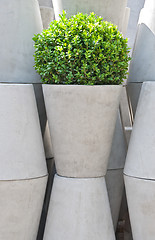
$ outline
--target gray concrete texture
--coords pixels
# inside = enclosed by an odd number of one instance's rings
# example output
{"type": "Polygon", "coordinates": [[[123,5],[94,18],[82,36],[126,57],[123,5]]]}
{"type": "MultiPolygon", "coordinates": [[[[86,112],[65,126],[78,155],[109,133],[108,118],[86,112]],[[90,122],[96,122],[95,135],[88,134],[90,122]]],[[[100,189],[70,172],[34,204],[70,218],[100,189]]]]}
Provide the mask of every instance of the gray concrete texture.
{"type": "Polygon", "coordinates": [[[102,239],[111,240],[115,240],[114,232],[112,222],[108,198],[106,188],[105,182],[104,178],[88,178],[83,179],[71,178],[67,178],[61,177],[56,175],[54,181],[47,220],[45,231],[44,240],[60,240],[64,239],[71,240],[104,240],[102,239]]]}
{"type": "Polygon", "coordinates": [[[130,14],[130,8],[126,7],[125,9],[124,16],[122,22],[122,28],[119,30],[124,34],[122,35],[126,36],[128,26],[130,14]]]}
{"type": "Polygon", "coordinates": [[[127,90],[128,99],[131,113],[131,117],[133,123],[135,116],[138,102],[141,89],[142,85],[142,83],[138,82],[137,83],[131,82],[133,83],[128,83],[126,88],[127,90]]]}
{"type": "Polygon", "coordinates": [[[125,161],[126,157],[127,150],[127,146],[124,133],[123,128],[119,111],[118,112],[115,129],[113,137],[112,145],[110,154],[109,159],[108,165],[108,169],[120,169],[124,168],[125,161]]]}
{"type": "Polygon", "coordinates": [[[53,7],[52,2],[52,0],[38,0],[40,6],[51,7],[53,7]]]}
{"type": "Polygon", "coordinates": [[[94,0],[84,0],[86,1],[80,0],[77,3],[77,0],[53,0],[53,5],[56,19],[59,19],[59,14],[63,13],[62,12],[62,10],[66,10],[67,14],[68,17],[79,12],[87,13],[94,12],[98,15],[103,17],[105,19],[103,20],[109,21],[113,23],[118,26],[119,29],[122,30],[123,24],[122,22],[124,17],[125,11],[125,9],[127,5],[127,0],[96,0],[94,4],[94,0]]]}
{"type": "Polygon", "coordinates": [[[1,49],[0,60],[0,82],[29,83],[36,83],[40,81],[40,77],[36,72],[33,66],[34,64],[34,60],[33,55],[34,51],[33,42],[32,38],[34,34],[40,33],[42,30],[42,23],[38,1],[34,0],[16,0],[12,1],[8,0],[1,0],[0,15],[0,37],[1,35],[0,42],[1,49]]]}
{"type": "Polygon", "coordinates": [[[126,162],[124,172],[126,175],[140,178],[151,179],[155,179],[155,162],[154,164],[155,149],[154,145],[155,141],[155,114],[153,110],[154,109],[155,97],[155,82],[147,82],[143,83],[136,112],[135,119],[132,132],[126,160],[126,162]]]}
{"type": "Polygon", "coordinates": [[[1,145],[0,158],[1,163],[0,172],[0,180],[26,179],[39,177],[47,175],[47,171],[43,146],[41,133],[38,115],[35,97],[33,87],[31,84],[0,84],[0,137],[0,147],[1,145]]]}
{"type": "Polygon", "coordinates": [[[124,175],[125,181],[126,191],[128,202],[129,211],[133,237],[134,240],[154,240],[155,236],[155,229],[154,225],[155,219],[155,212],[154,208],[155,204],[154,202],[155,196],[155,181],[148,180],[135,178],[128,176],[124,175]]]}
{"type": "Polygon", "coordinates": [[[122,86],[114,85],[97,86],[63,85],[48,85],[44,84],[43,89],[48,120],[52,139],[53,149],[57,172],[60,176],[75,177],[98,177],[106,174],[107,166],[116,122],[120,93],[121,95],[122,86]]]}
{"type": "Polygon", "coordinates": [[[35,240],[37,236],[37,232],[38,230],[41,213],[44,197],[47,180],[47,176],[39,178],[26,180],[16,181],[0,181],[0,213],[1,217],[0,222],[0,240],[35,240]]]}
{"type": "Polygon", "coordinates": [[[107,170],[107,173],[105,177],[107,189],[109,200],[111,212],[114,228],[115,232],[117,226],[119,215],[121,204],[124,188],[123,171],[123,169],[114,169],[112,170],[107,170]]]}
{"type": "Polygon", "coordinates": [[[110,205],[112,216],[114,227],[115,231],[116,230],[119,214],[122,199],[124,187],[123,174],[123,170],[125,162],[127,149],[127,146],[125,138],[122,124],[119,111],[118,112],[117,119],[113,138],[110,156],[109,159],[108,168],[106,176],[106,182],[110,205]]]}
{"type": "Polygon", "coordinates": [[[43,138],[44,146],[46,157],[46,159],[50,159],[53,158],[53,148],[51,140],[51,136],[50,134],[48,120],[46,123],[45,130],[43,138]]]}
{"type": "Polygon", "coordinates": [[[145,0],[128,0],[127,5],[130,9],[130,15],[129,22],[127,30],[127,34],[126,36],[128,39],[128,44],[131,49],[133,49],[134,44],[137,30],[137,26],[140,12],[141,9],[143,8],[145,0]]]}
{"type": "Polygon", "coordinates": [[[154,67],[155,59],[155,15],[155,3],[153,0],[151,8],[147,6],[147,1],[146,4],[142,10],[139,19],[139,24],[136,37],[135,44],[133,51],[132,60],[130,66],[130,68],[128,82],[135,82],[154,81],[155,79],[155,69],[154,67]]]}
{"type": "Polygon", "coordinates": [[[54,18],[54,12],[53,8],[41,6],[40,9],[42,20],[44,30],[45,28],[46,30],[49,26],[52,20],[53,22],[54,18]]]}

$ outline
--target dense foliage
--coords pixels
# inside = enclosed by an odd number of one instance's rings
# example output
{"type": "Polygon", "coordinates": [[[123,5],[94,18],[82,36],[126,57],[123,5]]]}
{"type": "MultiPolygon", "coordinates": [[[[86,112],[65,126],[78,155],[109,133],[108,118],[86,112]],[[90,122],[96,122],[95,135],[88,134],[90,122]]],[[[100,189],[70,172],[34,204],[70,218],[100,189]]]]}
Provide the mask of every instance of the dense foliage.
{"type": "Polygon", "coordinates": [[[67,19],[64,11],[59,21],[53,21],[48,29],[43,30],[41,34],[38,34],[33,37],[35,44],[35,69],[40,74],[43,83],[60,84],[76,84],[91,85],[120,84],[126,77],[128,66],[128,62],[130,59],[129,55],[128,57],[129,49],[127,45],[127,41],[113,24],[106,22],[101,18],[92,13],[90,15],[79,13],[67,19]]]}

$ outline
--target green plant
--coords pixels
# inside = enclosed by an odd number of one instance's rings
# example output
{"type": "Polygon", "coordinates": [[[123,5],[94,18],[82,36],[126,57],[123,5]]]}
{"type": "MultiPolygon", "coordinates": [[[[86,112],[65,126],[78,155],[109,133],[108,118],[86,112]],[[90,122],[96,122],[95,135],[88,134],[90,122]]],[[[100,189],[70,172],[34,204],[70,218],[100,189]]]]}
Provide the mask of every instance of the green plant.
{"type": "Polygon", "coordinates": [[[67,19],[64,11],[59,21],[53,21],[48,29],[42,31],[42,33],[34,36],[33,39],[35,43],[35,69],[40,75],[43,83],[60,84],[77,84],[90,85],[121,84],[126,77],[128,66],[128,62],[131,58],[128,56],[129,50],[127,43],[127,39],[123,38],[122,34],[118,31],[117,27],[92,13],[90,15],[79,13],[67,19]]]}

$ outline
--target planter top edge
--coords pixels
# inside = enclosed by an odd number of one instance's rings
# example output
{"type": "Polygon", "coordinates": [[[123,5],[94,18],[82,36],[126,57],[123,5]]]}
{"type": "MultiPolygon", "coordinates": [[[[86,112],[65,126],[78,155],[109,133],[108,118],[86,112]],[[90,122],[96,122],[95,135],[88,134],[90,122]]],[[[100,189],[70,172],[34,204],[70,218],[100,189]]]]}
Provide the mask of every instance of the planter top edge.
{"type": "Polygon", "coordinates": [[[31,86],[34,84],[30,83],[4,83],[0,82],[0,86],[1,85],[5,86],[3,85],[8,86],[31,86]]]}
{"type": "Polygon", "coordinates": [[[48,87],[46,86],[55,87],[65,87],[70,88],[68,87],[72,88],[76,87],[77,88],[81,88],[79,87],[85,88],[83,87],[87,88],[85,87],[90,88],[104,88],[102,87],[107,88],[112,88],[110,87],[116,88],[120,87],[120,88],[124,86],[122,85],[72,85],[68,84],[70,85],[64,84],[65,85],[61,84],[42,84],[43,88],[44,86],[48,87]]]}

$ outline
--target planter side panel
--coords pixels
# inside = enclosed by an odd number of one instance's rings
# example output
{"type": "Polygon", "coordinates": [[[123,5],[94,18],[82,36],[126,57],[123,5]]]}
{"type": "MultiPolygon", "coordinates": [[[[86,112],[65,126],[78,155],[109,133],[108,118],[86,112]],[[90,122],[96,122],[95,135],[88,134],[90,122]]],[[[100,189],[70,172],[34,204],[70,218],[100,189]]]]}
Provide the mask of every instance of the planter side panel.
{"type": "Polygon", "coordinates": [[[43,85],[45,101],[51,134],[55,161],[58,174],[62,176],[75,177],[96,177],[105,175],[107,167],[116,120],[120,94],[121,90],[121,86],[77,86],[47,85],[43,85]]]}
{"type": "Polygon", "coordinates": [[[28,180],[16,181],[0,181],[0,211],[1,215],[0,222],[0,239],[7,240],[32,240],[36,239],[41,213],[44,197],[46,187],[47,177],[28,180]]]}

